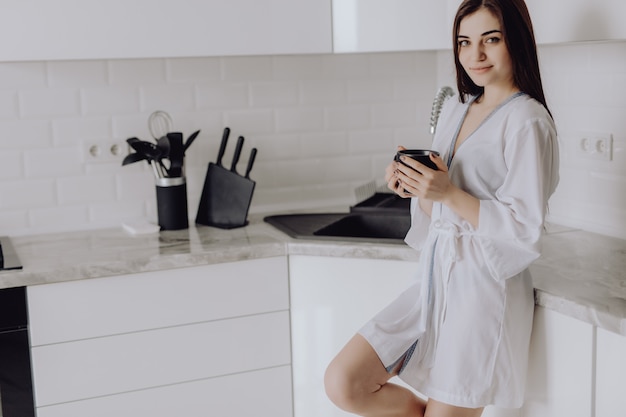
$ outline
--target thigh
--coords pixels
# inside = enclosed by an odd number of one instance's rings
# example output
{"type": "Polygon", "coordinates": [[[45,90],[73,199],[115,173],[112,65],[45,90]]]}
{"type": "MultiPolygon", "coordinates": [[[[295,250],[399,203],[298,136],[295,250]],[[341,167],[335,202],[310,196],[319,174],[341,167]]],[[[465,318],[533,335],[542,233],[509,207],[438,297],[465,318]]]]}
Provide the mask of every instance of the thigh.
{"type": "Polygon", "coordinates": [[[345,383],[360,385],[361,389],[371,392],[375,391],[387,382],[396,373],[389,373],[370,344],[359,334],[355,334],[331,362],[328,367],[327,372],[327,378],[332,378],[339,375],[343,379],[345,383]]]}
{"type": "Polygon", "coordinates": [[[424,417],[481,417],[484,408],[467,408],[454,406],[431,399],[429,399],[426,406],[424,417]]]}

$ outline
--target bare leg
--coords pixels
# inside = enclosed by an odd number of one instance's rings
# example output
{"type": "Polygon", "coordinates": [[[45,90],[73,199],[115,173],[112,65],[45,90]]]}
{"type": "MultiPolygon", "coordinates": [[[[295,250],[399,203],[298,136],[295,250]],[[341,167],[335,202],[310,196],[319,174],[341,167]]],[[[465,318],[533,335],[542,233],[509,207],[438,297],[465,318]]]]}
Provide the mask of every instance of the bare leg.
{"type": "Polygon", "coordinates": [[[429,399],[426,407],[426,411],[423,417],[481,417],[484,408],[479,408],[475,409],[458,407],[447,404],[430,399],[429,399]]]}
{"type": "Polygon", "coordinates": [[[409,390],[403,387],[387,382],[395,373],[388,373],[372,347],[361,335],[356,334],[346,345],[331,362],[326,371],[325,378],[325,387],[328,396],[340,409],[366,417],[423,417],[426,404],[409,390]]]}

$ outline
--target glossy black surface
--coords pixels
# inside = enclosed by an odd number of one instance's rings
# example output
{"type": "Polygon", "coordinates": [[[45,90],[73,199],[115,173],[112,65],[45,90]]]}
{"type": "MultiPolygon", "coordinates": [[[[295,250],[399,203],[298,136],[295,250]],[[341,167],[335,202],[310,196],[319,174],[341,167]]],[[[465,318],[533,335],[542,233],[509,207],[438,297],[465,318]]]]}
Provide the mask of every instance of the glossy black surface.
{"type": "Polygon", "coordinates": [[[0,384],[2,417],[35,417],[33,390],[32,385],[30,355],[27,322],[26,292],[25,287],[20,287],[0,290],[0,314],[2,318],[0,325],[0,384]]]}
{"type": "Polygon", "coordinates": [[[410,199],[402,199],[395,195],[384,193],[376,193],[375,195],[356,205],[351,207],[349,213],[314,213],[277,215],[265,217],[264,221],[272,225],[293,238],[342,241],[404,244],[404,238],[410,226],[410,199]]]}

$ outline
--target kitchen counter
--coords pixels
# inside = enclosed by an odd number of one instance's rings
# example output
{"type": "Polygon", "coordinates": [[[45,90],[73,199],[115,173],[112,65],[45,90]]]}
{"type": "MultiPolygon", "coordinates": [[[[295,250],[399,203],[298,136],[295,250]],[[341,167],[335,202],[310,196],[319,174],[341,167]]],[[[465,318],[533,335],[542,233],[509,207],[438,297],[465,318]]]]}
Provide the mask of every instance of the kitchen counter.
{"type": "MultiPolygon", "coordinates": [[[[275,256],[300,255],[405,260],[418,260],[418,254],[406,245],[292,239],[252,215],[249,226],[228,230],[202,226],[180,231],[169,231],[146,235],[131,235],[121,228],[53,234],[37,236],[12,237],[12,241],[23,265],[23,270],[0,272],[0,288],[16,287],[154,271],[275,256]]],[[[626,336],[626,241],[601,235],[556,226],[550,229],[544,240],[544,254],[531,268],[535,283],[537,304],[619,334],[626,336]]]]}

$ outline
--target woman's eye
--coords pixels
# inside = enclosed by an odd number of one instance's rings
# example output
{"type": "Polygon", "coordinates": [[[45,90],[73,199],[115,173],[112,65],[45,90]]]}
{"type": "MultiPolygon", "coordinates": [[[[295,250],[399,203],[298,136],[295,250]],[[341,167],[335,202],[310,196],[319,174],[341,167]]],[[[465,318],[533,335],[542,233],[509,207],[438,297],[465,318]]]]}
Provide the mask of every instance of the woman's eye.
{"type": "Polygon", "coordinates": [[[462,47],[467,46],[469,45],[469,41],[467,40],[459,40],[458,43],[459,46],[462,47]]]}
{"type": "Polygon", "coordinates": [[[496,37],[491,37],[486,40],[486,43],[496,43],[500,41],[500,38],[496,37]]]}

